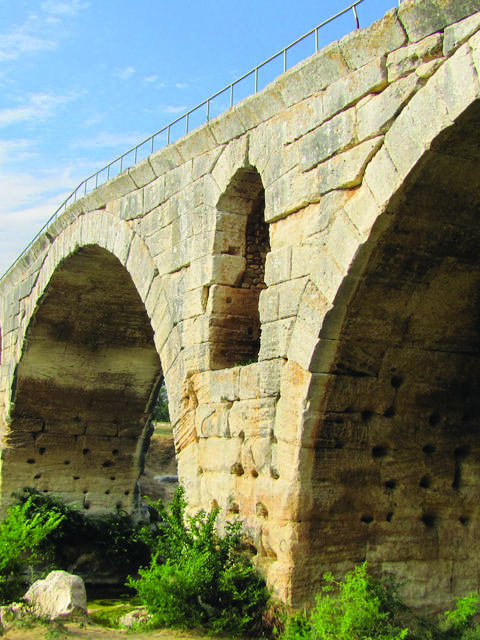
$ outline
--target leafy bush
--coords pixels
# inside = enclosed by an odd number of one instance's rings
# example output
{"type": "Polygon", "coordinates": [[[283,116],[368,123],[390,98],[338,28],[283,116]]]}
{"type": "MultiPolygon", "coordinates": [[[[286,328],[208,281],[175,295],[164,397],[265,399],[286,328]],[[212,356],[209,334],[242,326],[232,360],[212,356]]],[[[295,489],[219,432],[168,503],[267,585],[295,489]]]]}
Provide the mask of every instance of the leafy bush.
{"type": "Polygon", "coordinates": [[[192,517],[185,514],[186,504],[183,487],[179,486],[175,494],[168,513],[164,511],[165,522],[162,535],[158,537],[156,551],[150,565],[140,571],[140,578],[129,582],[138,592],[140,598],[152,616],[151,626],[179,626],[188,627],[199,626],[214,632],[226,632],[233,634],[252,632],[261,625],[261,618],[269,599],[265,582],[251,563],[240,550],[242,531],[240,522],[227,524],[221,537],[217,532],[216,525],[218,508],[208,513],[202,510],[192,517]]]}
{"type": "Polygon", "coordinates": [[[0,603],[4,604],[13,601],[20,595],[22,586],[25,579],[23,573],[30,562],[37,557],[46,538],[59,527],[65,517],[59,513],[40,512],[30,515],[34,498],[30,497],[23,504],[10,507],[7,511],[7,516],[0,524],[0,603]]]}
{"type": "Polygon", "coordinates": [[[367,574],[367,565],[364,563],[346,574],[344,583],[336,582],[330,572],[324,575],[325,584],[323,591],[317,599],[316,606],[309,615],[303,614],[292,617],[287,621],[285,631],[283,636],[284,640],[400,640],[407,637],[408,629],[402,629],[396,625],[395,614],[403,607],[392,589],[389,589],[379,581],[374,579],[367,574]]]}
{"type": "Polygon", "coordinates": [[[148,537],[143,525],[135,523],[128,514],[116,513],[88,517],[80,511],[65,504],[59,499],[29,490],[27,499],[23,496],[19,499],[25,502],[25,515],[29,518],[43,517],[47,514],[55,514],[60,517],[59,525],[45,536],[41,544],[42,553],[51,557],[53,565],[57,568],[67,570],[75,563],[81,554],[95,554],[108,568],[123,572],[125,578],[150,560],[151,554],[148,537]]]}

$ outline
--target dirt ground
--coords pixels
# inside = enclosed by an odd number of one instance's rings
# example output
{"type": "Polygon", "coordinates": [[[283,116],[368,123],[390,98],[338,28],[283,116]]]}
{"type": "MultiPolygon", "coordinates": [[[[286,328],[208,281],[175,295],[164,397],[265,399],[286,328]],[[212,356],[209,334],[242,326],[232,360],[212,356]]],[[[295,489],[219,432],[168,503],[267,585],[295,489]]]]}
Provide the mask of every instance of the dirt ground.
{"type": "Polygon", "coordinates": [[[76,623],[69,623],[60,628],[53,626],[39,626],[32,628],[15,628],[7,630],[2,637],[2,640],[101,640],[117,639],[130,640],[202,640],[202,636],[179,631],[165,629],[140,633],[141,632],[134,632],[109,629],[89,625],[82,627],[76,623]]]}

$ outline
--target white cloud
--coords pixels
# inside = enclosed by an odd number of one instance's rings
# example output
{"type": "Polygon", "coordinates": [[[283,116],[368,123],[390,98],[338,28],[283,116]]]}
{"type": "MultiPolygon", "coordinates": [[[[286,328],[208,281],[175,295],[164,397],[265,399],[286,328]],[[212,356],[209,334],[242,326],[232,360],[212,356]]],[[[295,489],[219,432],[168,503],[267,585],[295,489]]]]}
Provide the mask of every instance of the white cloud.
{"type": "Polygon", "coordinates": [[[58,16],[74,17],[89,7],[90,2],[83,2],[79,0],[62,1],[56,0],[45,0],[41,5],[41,7],[44,12],[58,16]]]}
{"type": "Polygon", "coordinates": [[[0,166],[3,164],[23,161],[35,157],[39,154],[31,148],[37,145],[36,141],[25,139],[15,139],[13,140],[0,140],[0,166]]]}
{"type": "Polygon", "coordinates": [[[25,122],[35,120],[42,120],[53,115],[58,107],[70,101],[75,98],[75,94],[65,95],[54,95],[42,93],[38,94],[30,94],[26,102],[15,107],[0,109],[0,127],[5,127],[20,122],[25,122]]]}
{"type": "Polygon", "coordinates": [[[33,53],[44,50],[54,50],[57,46],[57,41],[51,38],[47,38],[35,33],[36,29],[27,23],[27,24],[15,28],[9,33],[0,34],[0,61],[10,59],[14,59],[25,53],[33,53]]]}
{"type": "Polygon", "coordinates": [[[128,66],[123,69],[116,72],[113,75],[118,78],[122,80],[126,80],[132,76],[135,72],[135,68],[132,66],[128,66]]]}
{"type": "Polygon", "coordinates": [[[129,148],[139,143],[143,139],[141,134],[128,134],[104,132],[101,132],[90,138],[84,138],[71,142],[71,148],[91,148],[114,147],[124,147],[125,151],[129,148]]]}
{"type": "Polygon", "coordinates": [[[179,89],[183,89],[188,88],[188,83],[175,83],[175,88],[179,89]]]}
{"type": "Polygon", "coordinates": [[[164,105],[161,109],[162,112],[170,114],[175,114],[179,113],[184,112],[188,109],[185,105],[164,105]]]}

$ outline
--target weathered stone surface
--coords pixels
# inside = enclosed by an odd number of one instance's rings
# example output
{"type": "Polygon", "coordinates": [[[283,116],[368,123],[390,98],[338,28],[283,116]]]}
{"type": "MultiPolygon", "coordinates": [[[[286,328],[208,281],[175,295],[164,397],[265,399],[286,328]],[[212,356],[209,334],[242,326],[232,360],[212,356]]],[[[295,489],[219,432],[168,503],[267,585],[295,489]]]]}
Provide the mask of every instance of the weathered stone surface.
{"type": "Polygon", "coordinates": [[[72,575],[64,571],[53,571],[43,580],[36,581],[29,589],[24,597],[26,601],[30,603],[39,615],[48,617],[52,620],[76,617],[81,617],[85,618],[87,613],[87,607],[85,586],[82,579],[78,576],[72,575]]]}
{"type": "Polygon", "coordinates": [[[477,204],[480,200],[479,101],[480,44],[478,7],[466,0],[406,0],[380,22],[334,43],[288,71],[261,91],[77,201],[56,220],[0,282],[0,434],[2,449],[2,509],[20,487],[30,486],[94,514],[139,508],[137,483],[150,433],[149,418],[162,378],[166,381],[179,472],[192,510],[219,506],[221,523],[241,517],[251,534],[258,562],[277,594],[296,607],[311,600],[326,569],[340,576],[355,558],[366,558],[376,573],[387,567],[401,576],[414,576],[402,594],[414,607],[423,598],[432,611],[477,587],[478,476],[479,314],[480,267],[477,204]]]}
{"type": "Polygon", "coordinates": [[[422,3],[415,0],[405,0],[400,5],[398,12],[399,18],[408,35],[410,41],[415,42],[451,24],[469,16],[478,11],[478,5],[476,0],[457,0],[454,2],[446,2],[443,0],[424,0],[422,3]]]}
{"type": "Polygon", "coordinates": [[[351,109],[342,113],[328,121],[303,139],[300,152],[300,160],[299,167],[301,171],[307,171],[314,167],[324,160],[337,153],[353,145],[356,138],[356,117],[355,110],[351,109]]]}
{"type": "Polygon", "coordinates": [[[435,58],[439,58],[442,54],[442,35],[439,33],[435,33],[418,42],[398,49],[390,53],[387,58],[388,80],[392,82],[409,74],[423,64],[435,58]]]}

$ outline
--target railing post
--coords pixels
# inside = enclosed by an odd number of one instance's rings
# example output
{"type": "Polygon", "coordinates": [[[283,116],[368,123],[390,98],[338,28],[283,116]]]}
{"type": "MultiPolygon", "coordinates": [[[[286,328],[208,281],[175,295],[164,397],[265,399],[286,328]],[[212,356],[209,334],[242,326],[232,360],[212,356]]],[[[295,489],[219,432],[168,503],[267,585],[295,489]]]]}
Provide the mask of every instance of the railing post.
{"type": "Polygon", "coordinates": [[[353,11],[356,24],[356,29],[358,29],[360,28],[358,14],[356,9],[356,5],[355,5],[351,8],[353,8],[353,11]]]}

